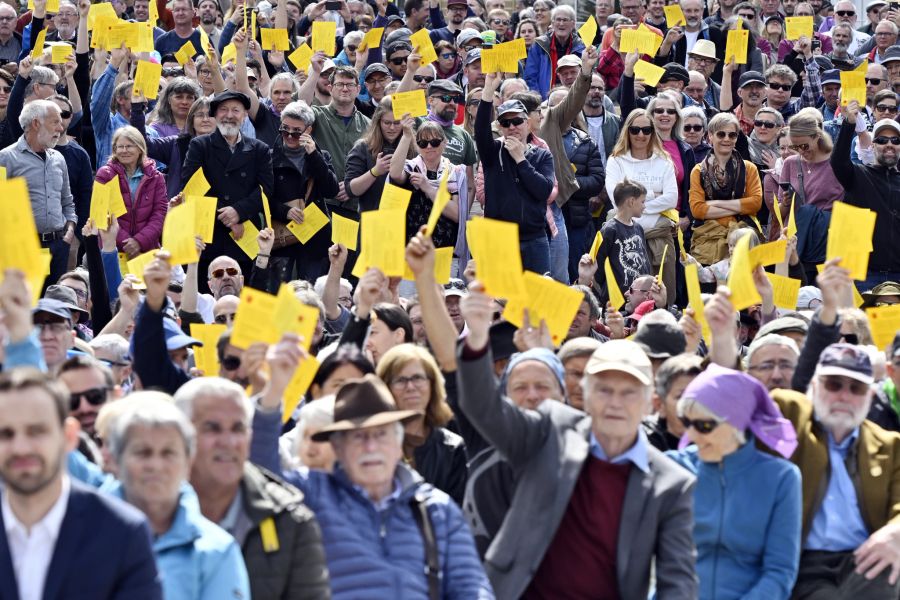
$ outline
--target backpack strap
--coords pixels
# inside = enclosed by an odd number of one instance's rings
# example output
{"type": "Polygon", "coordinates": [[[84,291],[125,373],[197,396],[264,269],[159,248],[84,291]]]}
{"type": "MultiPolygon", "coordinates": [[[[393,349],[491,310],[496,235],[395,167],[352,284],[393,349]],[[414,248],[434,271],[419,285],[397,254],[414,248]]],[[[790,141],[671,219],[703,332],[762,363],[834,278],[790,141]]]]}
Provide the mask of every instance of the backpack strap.
{"type": "Polygon", "coordinates": [[[410,501],[412,512],[417,525],[423,538],[426,559],[425,572],[428,581],[429,595],[429,600],[441,600],[441,575],[437,542],[432,522],[427,509],[425,498],[417,493],[410,501]]]}

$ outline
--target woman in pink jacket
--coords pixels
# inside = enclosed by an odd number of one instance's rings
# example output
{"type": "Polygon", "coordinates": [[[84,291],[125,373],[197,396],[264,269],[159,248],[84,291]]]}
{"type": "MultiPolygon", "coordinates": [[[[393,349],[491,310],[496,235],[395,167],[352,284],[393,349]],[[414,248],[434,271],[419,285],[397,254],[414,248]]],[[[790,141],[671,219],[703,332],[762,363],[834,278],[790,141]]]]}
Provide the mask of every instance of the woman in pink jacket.
{"type": "Polygon", "coordinates": [[[156,169],[154,161],[147,158],[146,144],[143,137],[137,129],[130,125],[117,130],[113,136],[111,147],[112,153],[107,164],[98,169],[95,181],[103,184],[117,178],[127,212],[118,219],[120,229],[117,238],[117,247],[131,259],[143,253],[160,247],[162,229],[168,206],[165,176],[156,169]]]}

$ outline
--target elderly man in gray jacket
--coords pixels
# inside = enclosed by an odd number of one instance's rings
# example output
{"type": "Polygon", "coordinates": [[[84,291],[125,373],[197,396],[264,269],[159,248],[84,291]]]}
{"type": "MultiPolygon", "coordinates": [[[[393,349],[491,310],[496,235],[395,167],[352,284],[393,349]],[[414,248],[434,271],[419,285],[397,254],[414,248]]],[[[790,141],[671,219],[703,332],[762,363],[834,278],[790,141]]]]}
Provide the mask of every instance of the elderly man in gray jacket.
{"type": "Polygon", "coordinates": [[[546,400],[534,410],[522,409],[498,392],[492,369],[488,335],[494,306],[478,281],[473,283],[461,306],[470,334],[460,346],[457,374],[461,409],[477,430],[496,448],[517,474],[509,511],[485,558],[485,568],[498,598],[600,597],[634,599],[647,598],[654,561],[656,590],[659,598],[697,598],[692,503],[693,477],[648,444],[639,422],[649,407],[653,380],[650,361],[638,345],[628,340],[606,342],[590,357],[582,383],[587,415],[560,402],[546,400]]]}

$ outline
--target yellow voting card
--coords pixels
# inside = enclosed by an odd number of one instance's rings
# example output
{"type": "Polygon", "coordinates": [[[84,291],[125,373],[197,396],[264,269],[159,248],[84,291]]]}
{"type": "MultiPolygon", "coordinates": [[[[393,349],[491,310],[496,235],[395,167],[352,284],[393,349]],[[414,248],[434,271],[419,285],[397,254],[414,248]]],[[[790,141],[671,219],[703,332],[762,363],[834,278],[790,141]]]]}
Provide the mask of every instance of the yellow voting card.
{"type": "Polygon", "coordinates": [[[890,306],[873,307],[865,309],[874,341],[879,351],[885,351],[892,343],[897,331],[900,331],[900,305],[888,305],[890,306]]]}
{"type": "Polygon", "coordinates": [[[451,199],[451,195],[448,189],[447,184],[451,169],[447,167],[440,181],[438,190],[426,225],[425,236],[431,236],[438,221],[443,211],[451,199]]]}
{"type": "MultiPolygon", "coordinates": [[[[223,48],[220,63],[224,65],[232,61],[236,60],[237,51],[236,47],[234,43],[230,43],[223,48]]],[[[292,60],[293,61],[296,66],[296,62],[292,60]]]]}
{"type": "Polygon", "coordinates": [[[162,236],[162,245],[171,255],[170,260],[172,264],[192,264],[198,262],[199,256],[195,239],[195,211],[193,206],[183,203],[168,211],[164,222],[162,236]]]}
{"type": "Polygon", "coordinates": [[[685,16],[680,5],[678,3],[669,5],[663,7],[664,9],[666,20],[666,27],[670,28],[678,26],[684,26],[686,22],[685,16]]]}
{"type": "Polygon", "coordinates": [[[784,231],[784,225],[783,218],[781,212],[781,205],[778,198],[777,193],[773,193],[773,210],[776,219],[779,226],[779,231],[782,232],[784,231]]]}
{"type": "Polygon", "coordinates": [[[305,244],[318,232],[329,223],[328,218],[317,205],[313,203],[305,207],[303,211],[304,216],[304,220],[302,224],[298,224],[293,221],[288,221],[287,227],[291,232],[301,243],[305,244]]]}
{"type": "Polygon", "coordinates": [[[518,327],[524,326],[524,312],[527,308],[529,315],[529,323],[536,328],[542,320],[546,323],[554,345],[560,345],[568,334],[569,329],[584,299],[584,295],[575,289],[533,272],[526,271],[522,277],[525,293],[509,300],[504,310],[504,318],[518,327]]]}
{"type": "Polygon", "coordinates": [[[708,344],[711,340],[711,330],[705,318],[704,311],[704,304],[702,298],[699,281],[697,264],[693,263],[685,264],[685,279],[689,305],[694,310],[694,319],[700,324],[703,331],[703,336],[708,344]]]}
{"type": "Polygon", "coordinates": [[[194,230],[197,235],[200,235],[202,240],[206,243],[212,243],[213,239],[217,204],[217,198],[204,196],[185,196],[185,203],[192,207],[195,215],[194,230]]]}
{"type": "Polygon", "coordinates": [[[773,301],[776,307],[792,311],[797,309],[797,303],[801,282],[800,280],[787,277],[771,273],[766,273],[773,289],[773,301]]]}
{"type": "Polygon", "coordinates": [[[683,261],[687,259],[687,252],[685,246],[684,236],[681,227],[676,227],[677,238],[680,252],[681,260],[683,261]]]}
{"type": "Polygon", "coordinates": [[[153,63],[149,61],[139,60],[134,80],[133,93],[136,95],[140,93],[144,95],[146,99],[151,100],[158,97],[159,88],[162,71],[162,65],[158,63],[153,63]]]}
{"type": "Polygon", "coordinates": [[[365,259],[364,268],[374,267],[380,269],[387,277],[402,277],[405,272],[405,245],[406,217],[402,210],[379,210],[363,212],[361,216],[361,228],[362,254],[358,260],[365,259]]]}
{"type": "Polygon", "coordinates": [[[738,29],[734,30],[729,30],[727,33],[725,56],[725,62],[728,64],[733,56],[736,64],[747,64],[747,59],[749,39],[749,31],[744,29],[738,29]]]}
{"type": "Polygon", "coordinates": [[[866,106],[866,93],[865,72],[853,71],[843,71],[840,73],[841,85],[841,102],[842,106],[847,106],[851,101],[856,100],[859,104],[861,109],[866,106]]]}
{"type": "Polygon", "coordinates": [[[502,72],[502,67],[499,59],[499,55],[494,48],[483,48],[481,52],[481,64],[482,74],[502,72]]]}
{"type": "MultiPolygon", "coordinates": [[[[99,16],[105,16],[114,19],[119,19],[111,3],[95,3],[90,6],[88,14],[88,29],[93,30],[99,16]]],[[[155,4],[155,2],[151,2],[151,4],[155,4]]]]}
{"type": "Polygon", "coordinates": [[[397,209],[402,210],[405,216],[411,197],[412,191],[389,183],[385,183],[379,205],[379,210],[393,210],[397,209]]]}
{"type": "Polygon", "coordinates": [[[203,372],[203,375],[209,377],[218,375],[220,366],[218,357],[217,344],[221,334],[225,332],[228,327],[224,324],[205,324],[191,323],[190,328],[191,336],[203,343],[202,347],[195,346],[193,349],[196,367],[203,372]]]}
{"type": "Polygon", "coordinates": [[[608,293],[609,301],[614,309],[619,310],[625,303],[625,299],[613,272],[610,262],[609,257],[607,257],[604,262],[604,272],[608,293]]]}
{"type": "MultiPolygon", "coordinates": [[[[23,271],[31,282],[41,280],[32,284],[32,288],[43,283],[42,275],[45,270],[39,242],[26,182],[24,178],[0,179],[0,198],[3,198],[3,233],[0,237],[0,275],[4,269],[13,268],[23,271]]],[[[35,293],[40,294],[41,290],[39,286],[35,293]]]]}
{"type": "Polygon", "coordinates": [[[319,363],[316,358],[310,355],[304,358],[300,363],[292,378],[284,392],[282,421],[285,423],[289,420],[304,395],[311,384],[319,368],[319,363]]]}
{"type": "Polygon", "coordinates": [[[133,49],[138,45],[139,39],[139,34],[136,23],[129,22],[120,20],[110,27],[107,34],[107,43],[110,48],[119,48],[124,44],[125,48],[133,49]]]}
{"type": "Polygon", "coordinates": [[[522,60],[527,58],[528,50],[525,44],[524,38],[518,38],[503,44],[503,45],[509,48],[510,51],[517,60],[522,60]]]}
{"type": "MultiPolygon", "coordinates": [[[[452,246],[435,248],[435,261],[433,271],[434,278],[437,283],[443,285],[449,283],[454,249],[452,246]]],[[[404,280],[415,281],[415,275],[412,271],[407,263],[405,266],[405,271],[403,277],[404,280]]]]}
{"type": "Polygon", "coordinates": [[[841,258],[840,265],[850,271],[850,278],[857,280],[866,280],[869,258],[872,248],[872,241],[877,213],[867,209],[855,207],[843,202],[834,202],[832,209],[832,216],[829,228],[826,250],[826,261],[836,258],[841,258]]]}
{"type": "Polygon", "coordinates": [[[773,242],[758,245],[750,250],[750,255],[751,267],[762,266],[768,266],[781,263],[786,259],[787,244],[787,240],[778,240],[773,242]]]}
{"type": "MultiPolygon", "coordinates": [[[[60,0],[48,0],[45,8],[46,12],[54,14],[59,12],[60,8],[60,0]]],[[[35,7],[34,0],[28,0],[27,9],[33,11],[35,7]]]]}
{"type": "Polygon", "coordinates": [[[381,44],[384,28],[380,27],[375,28],[373,27],[366,33],[362,44],[357,51],[379,48],[381,44]]]}
{"type": "Polygon", "coordinates": [[[31,55],[33,59],[39,58],[43,53],[45,43],[46,33],[46,29],[42,29],[38,34],[35,40],[31,55]]]}
{"type": "Polygon", "coordinates": [[[74,50],[72,46],[64,42],[56,43],[51,46],[51,64],[64,64],[71,59],[74,59],[74,50]]]}
{"type": "Polygon", "coordinates": [[[152,27],[156,26],[159,20],[159,11],[158,6],[156,0],[151,0],[149,3],[149,16],[148,23],[150,23],[152,27]]]}
{"type": "Polygon", "coordinates": [[[332,57],[335,55],[336,35],[336,23],[332,21],[314,21],[312,24],[312,44],[311,48],[313,52],[322,51],[327,56],[332,57]]]}
{"type": "Polygon", "coordinates": [[[260,186],[261,201],[264,213],[265,218],[264,227],[273,228],[270,202],[268,198],[260,186]]]}
{"type": "Polygon", "coordinates": [[[663,68],[643,60],[639,60],[634,67],[634,72],[635,78],[642,79],[645,84],[652,86],[656,86],[661,78],[665,71],[663,68]]]}
{"type": "Polygon", "coordinates": [[[234,238],[234,232],[228,234],[235,242],[251,259],[255,259],[259,252],[259,247],[257,237],[260,231],[252,221],[248,220],[242,223],[244,229],[243,234],[239,240],[234,238]]]}
{"type": "Polygon", "coordinates": [[[668,245],[665,245],[657,277],[658,283],[663,281],[664,268],[666,260],[668,248],[668,245]]]}
{"type": "Polygon", "coordinates": [[[487,293],[495,297],[511,299],[526,293],[522,277],[522,267],[518,228],[518,224],[486,218],[473,218],[467,225],[467,240],[476,265],[477,277],[486,288],[487,293]]]}
{"type": "Polygon", "coordinates": [[[797,17],[785,17],[785,38],[789,40],[797,40],[803,36],[811,39],[813,35],[814,20],[812,16],[801,16],[797,17]]]}
{"type": "Polygon", "coordinates": [[[274,322],[277,300],[276,296],[245,286],[240,293],[240,300],[233,324],[230,342],[233,346],[244,349],[257,342],[272,343],[277,340],[278,333],[275,331],[274,322]]]}
{"type": "Polygon", "coordinates": [[[261,47],[265,50],[270,50],[285,51],[289,49],[290,45],[287,29],[274,29],[265,27],[260,29],[261,41],[261,47]]]}
{"type": "Polygon", "coordinates": [[[599,250],[602,244],[603,238],[601,231],[597,231],[589,251],[589,254],[592,260],[596,261],[599,250]]]}
{"type": "Polygon", "coordinates": [[[593,15],[589,15],[587,19],[578,30],[579,36],[585,45],[593,45],[598,30],[598,26],[596,20],[593,15]]]}
{"type": "Polygon", "coordinates": [[[762,302],[753,280],[753,269],[749,253],[750,236],[742,236],[736,245],[733,253],[727,283],[731,291],[731,300],[735,310],[739,311],[762,302]]]}
{"type": "Polygon", "coordinates": [[[621,33],[620,46],[620,52],[629,53],[636,50],[645,55],[654,56],[658,47],[656,36],[652,31],[644,29],[623,29],[621,33]]]}
{"type": "Polygon", "coordinates": [[[268,343],[276,343],[284,333],[293,333],[300,337],[303,348],[309,351],[319,319],[319,311],[317,307],[307,305],[298,298],[292,287],[286,284],[282,284],[277,294],[273,325],[274,331],[268,343]]]}
{"type": "Polygon", "coordinates": [[[184,196],[203,196],[211,189],[201,166],[190,178],[182,191],[184,196]]]}
{"type": "MultiPolygon", "coordinates": [[[[208,57],[212,56],[215,51],[211,43],[208,35],[202,27],[198,27],[197,30],[199,33],[201,41],[201,53],[208,57]]],[[[152,28],[150,28],[150,29],[152,33],[152,28]]]]}
{"type": "Polygon", "coordinates": [[[108,189],[105,184],[95,181],[92,191],[89,218],[98,229],[105,231],[108,229],[109,221],[109,194],[108,189]]]}
{"type": "Polygon", "coordinates": [[[133,259],[127,261],[126,265],[128,274],[132,274],[139,279],[133,286],[134,289],[145,289],[146,287],[143,278],[144,271],[148,264],[154,260],[157,250],[152,250],[138,256],[133,259]]]}
{"type": "Polygon", "coordinates": [[[792,196],[790,208],[789,212],[788,223],[785,232],[786,238],[789,239],[797,234],[797,229],[795,217],[795,209],[796,195],[795,192],[792,196]]]}
{"type": "Polygon", "coordinates": [[[192,42],[188,41],[180,47],[178,51],[175,53],[175,57],[179,64],[183,66],[186,63],[191,60],[193,56],[196,52],[196,50],[192,42]]]}
{"type": "Polygon", "coordinates": [[[425,91],[421,89],[417,89],[407,92],[396,92],[391,95],[395,118],[402,119],[404,115],[408,115],[412,117],[419,117],[427,115],[427,105],[425,95],[425,91]]]}
{"type": "Polygon", "coordinates": [[[341,244],[349,250],[353,251],[357,250],[357,246],[359,227],[359,222],[342,216],[336,213],[332,213],[332,242],[335,244],[341,244]]]}
{"type": "Polygon", "coordinates": [[[305,71],[308,70],[313,52],[308,44],[304,43],[298,47],[287,57],[295,67],[295,68],[301,71],[305,71]]]}
{"type": "Polygon", "coordinates": [[[418,53],[422,56],[421,63],[424,66],[437,61],[437,56],[434,47],[427,29],[423,28],[411,35],[409,40],[414,49],[418,49],[418,53]]]}

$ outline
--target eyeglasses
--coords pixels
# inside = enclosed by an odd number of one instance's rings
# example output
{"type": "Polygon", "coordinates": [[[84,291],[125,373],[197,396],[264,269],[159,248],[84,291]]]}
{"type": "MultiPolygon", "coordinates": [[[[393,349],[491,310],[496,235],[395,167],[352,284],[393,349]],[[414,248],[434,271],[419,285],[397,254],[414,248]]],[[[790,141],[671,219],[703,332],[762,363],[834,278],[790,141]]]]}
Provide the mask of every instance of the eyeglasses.
{"type": "Polygon", "coordinates": [[[573,19],[566,17],[558,17],[553,19],[554,24],[555,23],[564,23],[571,22],[573,19]]]}
{"type": "Polygon", "coordinates": [[[467,52],[473,49],[480,48],[482,47],[483,43],[480,41],[476,41],[476,42],[464,45],[463,49],[467,52]]]}
{"type": "Polygon", "coordinates": [[[855,11],[835,11],[836,16],[847,17],[853,16],[856,14],[855,11]]]}
{"type": "Polygon", "coordinates": [[[392,379],[390,383],[390,387],[401,389],[406,388],[410,383],[415,387],[422,387],[428,380],[427,376],[420,374],[416,374],[408,377],[397,377],[392,379]]]}
{"type": "Polygon", "coordinates": [[[235,371],[240,367],[241,363],[241,358],[236,356],[231,355],[227,355],[222,358],[220,362],[221,367],[225,370],[230,371],[235,371]]]}
{"type": "Polygon", "coordinates": [[[879,136],[874,138],[873,142],[878,145],[885,145],[889,143],[895,146],[900,146],[900,137],[896,136],[886,137],[888,136],[879,136]]]}
{"type": "Polygon", "coordinates": [[[800,144],[793,144],[788,146],[790,150],[797,152],[798,151],[805,152],[809,150],[810,145],[807,143],[800,144]]]}
{"type": "Polygon", "coordinates": [[[527,120],[523,117],[517,117],[509,119],[499,119],[498,121],[501,127],[506,128],[513,126],[518,126],[524,123],[527,120]]]}
{"type": "Polygon", "coordinates": [[[373,78],[366,79],[366,83],[371,85],[374,87],[384,87],[391,80],[385,77],[371,77],[373,78]]]}
{"type": "Polygon", "coordinates": [[[712,419],[698,419],[692,420],[686,417],[679,417],[686,430],[692,427],[700,434],[708,434],[715,430],[720,423],[716,420],[712,419]]]}
{"type": "Polygon", "coordinates": [[[71,118],[73,114],[72,111],[67,110],[63,110],[59,113],[62,119],[66,119],[71,118]]]}
{"type": "Polygon", "coordinates": [[[896,113],[898,109],[897,105],[886,105],[880,104],[875,106],[875,109],[881,112],[896,113]]]}
{"type": "Polygon", "coordinates": [[[660,115],[664,114],[673,115],[677,114],[677,110],[673,108],[653,108],[653,114],[660,115]]]}
{"type": "Polygon", "coordinates": [[[869,389],[869,385],[860,381],[854,380],[847,380],[835,377],[823,377],[822,380],[823,387],[828,391],[834,393],[847,389],[854,395],[861,396],[866,394],[869,389]]]}
{"type": "Polygon", "coordinates": [[[631,135],[639,135],[637,134],[649,135],[653,133],[653,127],[651,126],[639,127],[641,126],[631,126],[627,129],[631,135]]]}
{"type": "Polygon", "coordinates": [[[74,393],[70,395],[70,410],[74,411],[78,409],[81,403],[81,399],[84,398],[91,406],[99,406],[105,403],[107,399],[108,390],[104,387],[99,387],[86,390],[78,393],[74,393]]]}
{"type": "Polygon", "coordinates": [[[354,81],[350,82],[333,82],[332,85],[333,88],[348,89],[356,87],[358,83],[354,81]]]}
{"type": "Polygon", "coordinates": [[[768,129],[773,129],[776,127],[776,123],[773,121],[758,120],[754,120],[754,126],[756,127],[768,129]]]}
{"type": "Polygon", "coordinates": [[[417,140],[416,142],[417,146],[421,149],[426,149],[429,145],[433,148],[437,148],[443,143],[443,139],[431,139],[429,140],[417,140]]]}
{"type": "Polygon", "coordinates": [[[212,75],[212,71],[207,69],[201,69],[197,71],[197,72],[199,76],[204,76],[204,77],[212,75]]]}
{"type": "Polygon", "coordinates": [[[62,321],[58,321],[54,322],[35,322],[33,326],[41,332],[48,329],[53,335],[58,335],[71,330],[71,326],[68,322],[62,321]]]}
{"type": "Polygon", "coordinates": [[[401,125],[401,121],[399,120],[388,120],[382,117],[381,121],[381,125],[384,127],[396,127],[401,125]]]}
{"type": "Polygon", "coordinates": [[[345,46],[345,49],[350,52],[356,52],[358,48],[358,46],[354,45],[349,45],[345,46]]]}
{"type": "Polygon", "coordinates": [[[699,64],[704,66],[716,63],[717,59],[705,57],[702,57],[694,55],[690,55],[688,59],[696,61],[699,64]]]}
{"type": "Polygon", "coordinates": [[[876,30],[875,35],[878,36],[889,36],[894,34],[891,32],[877,32],[876,30]]]}
{"type": "Polygon", "coordinates": [[[753,365],[749,366],[749,370],[756,371],[763,373],[768,373],[774,371],[776,367],[782,371],[794,371],[796,368],[796,363],[785,361],[767,361],[754,366],[753,365]]]}
{"type": "Polygon", "coordinates": [[[433,82],[435,79],[435,77],[431,76],[418,75],[414,75],[413,78],[416,83],[420,83],[424,81],[424,82],[429,83],[433,82]]]}
{"type": "Polygon", "coordinates": [[[0,17],[0,22],[6,22],[15,21],[16,19],[16,17],[4,16],[5,17],[0,17]]]}
{"type": "Polygon", "coordinates": [[[652,291],[649,288],[645,290],[641,289],[637,289],[632,286],[628,289],[631,294],[635,294],[639,293],[644,294],[648,294],[652,291]]]}
{"type": "Polygon", "coordinates": [[[218,324],[228,324],[229,319],[233,320],[235,316],[235,313],[222,313],[214,317],[214,322],[218,324]]]}
{"type": "Polygon", "coordinates": [[[446,60],[451,59],[455,57],[455,53],[453,52],[447,52],[439,54],[439,58],[446,60]]]}
{"type": "Polygon", "coordinates": [[[495,19],[491,19],[491,23],[495,25],[504,25],[509,26],[512,22],[508,19],[494,18],[495,19]]]}
{"type": "Polygon", "coordinates": [[[137,147],[133,145],[129,144],[124,144],[120,145],[117,145],[114,147],[115,151],[120,152],[125,152],[135,150],[137,147]]]}
{"type": "Polygon", "coordinates": [[[279,132],[285,137],[289,137],[297,140],[306,133],[306,129],[299,130],[301,129],[290,129],[283,126],[279,128],[279,132]]]}
{"type": "Polygon", "coordinates": [[[703,125],[684,125],[683,128],[685,132],[702,132],[704,128],[703,125]]]}
{"type": "Polygon", "coordinates": [[[721,131],[716,131],[715,135],[717,139],[722,140],[726,139],[733,140],[737,139],[739,133],[734,131],[727,132],[721,131]]]}
{"type": "Polygon", "coordinates": [[[780,84],[772,82],[769,82],[768,85],[770,89],[777,91],[783,91],[788,92],[792,89],[793,85],[791,84],[780,84]]]}
{"type": "Polygon", "coordinates": [[[379,445],[384,445],[392,441],[393,431],[394,430],[382,427],[374,430],[354,430],[344,434],[344,439],[350,444],[356,446],[363,446],[370,440],[379,445]]]}
{"type": "Polygon", "coordinates": [[[214,270],[211,274],[211,278],[215,279],[219,279],[223,278],[226,274],[231,277],[236,277],[240,273],[239,269],[232,267],[222,268],[214,270]]]}
{"type": "Polygon", "coordinates": [[[461,104],[464,100],[462,96],[453,95],[449,94],[444,94],[440,95],[431,96],[440,100],[445,103],[452,103],[461,104]]]}
{"type": "Polygon", "coordinates": [[[870,78],[866,77],[865,82],[866,84],[870,84],[876,86],[881,84],[883,80],[882,78],[870,78]]]}
{"type": "Polygon", "coordinates": [[[389,59],[392,64],[396,66],[399,66],[403,64],[407,63],[408,58],[405,56],[403,57],[393,58],[389,59]]]}

